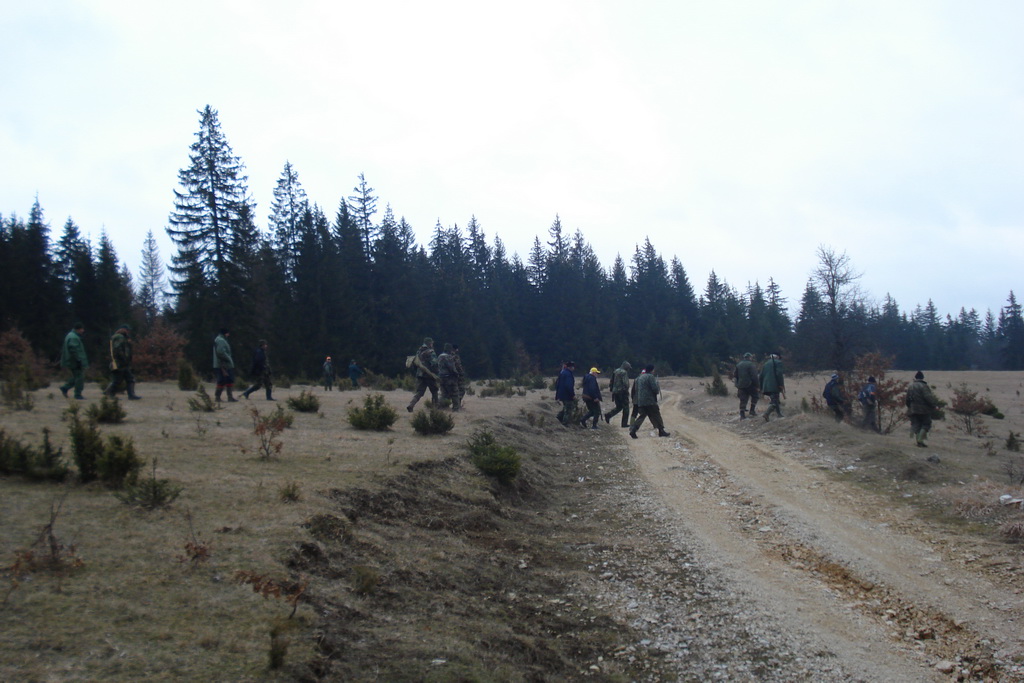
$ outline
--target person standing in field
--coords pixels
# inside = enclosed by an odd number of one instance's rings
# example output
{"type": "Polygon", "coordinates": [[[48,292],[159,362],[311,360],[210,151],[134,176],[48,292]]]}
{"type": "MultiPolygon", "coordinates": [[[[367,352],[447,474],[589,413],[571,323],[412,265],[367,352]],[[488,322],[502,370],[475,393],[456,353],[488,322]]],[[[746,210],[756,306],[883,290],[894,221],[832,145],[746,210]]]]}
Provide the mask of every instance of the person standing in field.
{"type": "Polygon", "coordinates": [[[459,403],[458,382],[458,374],[453,353],[452,343],[444,343],[443,351],[437,358],[438,371],[442,403],[446,402],[450,406],[452,411],[458,411],[460,407],[459,403]]]}
{"type": "Polygon", "coordinates": [[[458,395],[460,408],[464,406],[464,400],[467,390],[467,377],[461,359],[459,345],[453,343],[452,348],[452,354],[454,359],[458,381],[458,395]]]}
{"type": "Polygon", "coordinates": [[[657,378],[654,374],[654,364],[649,364],[645,368],[643,373],[637,378],[636,383],[637,394],[636,403],[639,413],[637,418],[630,427],[629,436],[636,440],[638,430],[646,418],[650,418],[651,423],[657,428],[659,437],[667,437],[671,434],[665,430],[663,421],[658,404],[658,397],[661,392],[657,378]]]}
{"type": "Polygon", "coordinates": [[[117,388],[122,381],[124,382],[129,400],[137,400],[141,398],[135,394],[135,378],[132,370],[133,344],[130,335],[130,328],[126,324],[120,326],[110,340],[110,358],[111,380],[104,393],[112,397],[116,395],[117,388]]]}
{"type": "Polygon", "coordinates": [[[348,367],[348,375],[353,389],[359,389],[359,378],[364,374],[362,369],[360,368],[355,359],[352,359],[348,367]]]}
{"type": "Polygon", "coordinates": [[[84,373],[88,366],[88,361],[81,335],[84,333],[84,324],[76,322],[64,338],[61,352],[60,365],[71,372],[71,376],[65,384],[59,388],[65,399],[68,395],[68,390],[74,387],[74,399],[85,400],[82,393],[84,388],[84,373]]]}
{"type": "Polygon", "coordinates": [[[869,376],[866,383],[858,395],[858,399],[864,409],[864,417],[862,423],[862,427],[871,429],[880,433],[880,426],[876,415],[877,409],[877,389],[876,380],[873,376],[869,376]]]}
{"type": "Polygon", "coordinates": [[[785,399],[784,372],[780,353],[772,353],[761,369],[760,376],[761,391],[770,399],[770,406],[764,414],[763,419],[768,422],[773,411],[777,413],[779,417],[783,417],[780,405],[780,396],[785,399]]]}
{"type": "Polygon", "coordinates": [[[238,401],[233,396],[234,372],[234,365],[231,347],[228,341],[230,330],[226,327],[220,329],[219,335],[215,338],[213,348],[213,365],[216,381],[215,400],[220,403],[222,395],[226,390],[228,402],[234,402],[238,401]]]}
{"type": "Polygon", "coordinates": [[[739,399],[740,419],[747,419],[747,405],[749,400],[750,408],[749,415],[752,417],[756,415],[756,406],[759,396],[759,380],[756,366],[754,362],[752,353],[744,353],[743,360],[738,363],[734,371],[734,382],[737,389],[737,395],[739,399]]]}
{"type": "Polygon", "coordinates": [[[843,390],[843,380],[840,375],[834,373],[825,387],[823,394],[826,404],[833,413],[836,422],[842,422],[844,418],[845,412],[844,408],[846,402],[843,390]]]}
{"type": "Polygon", "coordinates": [[[325,391],[333,391],[333,389],[335,378],[335,372],[332,360],[330,356],[327,356],[322,368],[323,383],[324,385],[325,391]]]}
{"type": "Polygon", "coordinates": [[[932,424],[932,414],[939,409],[939,402],[926,382],[922,371],[917,371],[913,381],[908,389],[905,401],[911,425],[911,431],[918,447],[927,448],[926,440],[932,424]]]}
{"type": "Polygon", "coordinates": [[[610,419],[621,411],[621,428],[627,428],[629,423],[630,397],[630,390],[629,371],[633,368],[628,361],[623,361],[619,368],[613,371],[609,389],[616,408],[604,414],[606,423],[610,423],[610,419]]]}

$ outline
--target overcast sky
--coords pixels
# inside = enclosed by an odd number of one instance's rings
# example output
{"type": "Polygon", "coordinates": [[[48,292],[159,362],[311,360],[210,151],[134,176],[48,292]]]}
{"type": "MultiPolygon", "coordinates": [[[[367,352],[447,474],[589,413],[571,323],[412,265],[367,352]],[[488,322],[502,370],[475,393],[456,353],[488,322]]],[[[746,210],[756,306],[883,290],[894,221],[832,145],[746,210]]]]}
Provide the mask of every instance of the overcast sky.
{"type": "Polygon", "coordinates": [[[1024,39],[1024,4],[1016,0],[842,2],[525,0],[514,2],[179,0],[174,2],[40,0],[0,4],[0,212],[26,217],[37,194],[56,239],[68,215],[95,241],[104,228],[134,273],[146,231],[157,233],[165,261],[174,251],[163,230],[205,105],[218,109],[224,135],[245,164],[262,229],[285,161],[291,161],[308,196],[331,216],[363,172],[381,200],[412,225],[421,244],[427,244],[437,222],[464,227],[474,214],[491,242],[496,235],[525,261],[535,236],[544,241],[556,214],[569,235],[579,228],[607,268],[619,254],[627,263],[646,236],[667,260],[678,255],[699,295],[712,270],[738,290],[773,277],[796,309],[821,244],[848,253],[874,301],[890,293],[907,311],[932,299],[942,314],[973,308],[997,312],[1011,289],[1024,296],[1024,39]]]}

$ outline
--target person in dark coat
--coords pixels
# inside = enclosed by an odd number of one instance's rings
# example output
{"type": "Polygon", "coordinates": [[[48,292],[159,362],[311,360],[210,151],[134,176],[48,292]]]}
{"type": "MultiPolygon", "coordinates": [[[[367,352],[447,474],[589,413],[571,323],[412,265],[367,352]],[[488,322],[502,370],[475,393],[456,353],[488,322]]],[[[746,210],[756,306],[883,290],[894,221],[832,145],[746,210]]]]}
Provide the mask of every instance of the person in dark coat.
{"type": "Polygon", "coordinates": [[[132,369],[133,345],[130,335],[130,329],[128,325],[121,325],[110,340],[110,360],[111,380],[104,393],[112,397],[116,395],[116,390],[120,383],[124,382],[129,400],[137,400],[141,398],[135,394],[135,379],[132,369]]]}
{"type": "Polygon", "coordinates": [[[785,398],[784,372],[780,353],[772,353],[763,365],[759,376],[762,393],[769,398],[770,406],[764,414],[763,419],[768,422],[772,412],[776,412],[781,419],[782,416],[780,402],[780,397],[785,398]]]}
{"type": "Polygon", "coordinates": [[[576,364],[572,361],[565,361],[556,382],[556,387],[555,400],[561,404],[562,408],[557,415],[557,419],[565,426],[568,426],[574,410],[575,398],[575,380],[573,372],[576,364]]]}
{"type": "Polygon", "coordinates": [[[271,401],[275,400],[272,396],[272,375],[268,353],[268,341],[260,339],[258,343],[257,347],[254,351],[250,372],[255,381],[243,394],[244,398],[248,399],[251,394],[258,390],[261,386],[265,388],[266,400],[271,401]]]}
{"type": "Polygon", "coordinates": [[[877,417],[877,387],[876,380],[873,376],[869,376],[866,383],[858,395],[858,399],[864,409],[864,417],[862,423],[862,427],[871,429],[880,433],[880,426],[877,417]]]}
{"type": "Polygon", "coordinates": [[[750,408],[749,415],[752,417],[756,415],[756,406],[759,396],[759,381],[757,369],[751,353],[745,353],[742,360],[737,365],[734,371],[734,382],[737,389],[737,395],[739,399],[740,419],[745,419],[747,415],[747,405],[749,400],[750,408]]]}
{"type": "Polygon", "coordinates": [[[926,382],[922,371],[917,371],[914,380],[908,389],[905,401],[911,425],[912,434],[916,440],[916,445],[923,448],[927,448],[926,440],[932,424],[932,414],[939,409],[939,402],[926,382]]]}
{"type": "Polygon", "coordinates": [[[583,376],[581,395],[585,405],[588,409],[588,413],[581,419],[580,424],[585,428],[588,420],[592,418],[592,425],[591,429],[598,429],[598,422],[601,417],[601,404],[602,398],[597,377],[600,373],[598,368],[592,367],[589,373],[583,376]]]}
{"type": "Polygon", "coordinates": [[[646,418],[650,418],[651,423],[657,428],[659,437],[667,437],[671,434],[666,431],[658,403],[658,397],[661,392],[657,378],[654,374],[654,365],[650,364],[645,367],[644,372],[636,379],[636,387],[637,391],[636,402],[639,412],[637,419],[631,424],[629,434],[631,438],[636,439],[638,430],[646,418]]]}
{"type": "Polygon", "coordinates": [[[628,361],[624,361],[613,373],[609,388],[616,408],[604,414],[606,423],[610,423],[610,419],[621,411],[621,428],[628,427],[630,416],[630,392],[629,371],[633,368],[628,361]]]}
{"type": "Polygon", "coordinates": [[[359,389],[359,379],[364,373],[357,363],[355,359],[352,359],[348,367],[348,374],[352,387],[352,388],[359,389]]]}

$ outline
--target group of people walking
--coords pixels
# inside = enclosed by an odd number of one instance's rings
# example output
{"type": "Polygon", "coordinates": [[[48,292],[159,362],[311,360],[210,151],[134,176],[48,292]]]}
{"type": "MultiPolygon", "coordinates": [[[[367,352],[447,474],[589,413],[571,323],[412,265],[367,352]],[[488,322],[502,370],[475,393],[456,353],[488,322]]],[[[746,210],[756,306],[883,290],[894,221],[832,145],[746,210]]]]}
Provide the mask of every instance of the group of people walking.
{"type": "MultiPolygon", "coordinates": [[[[629,427],[630,437],[636,439],[638,430],[647,418],[657,428],[659,437],[667,437],[671,434],[666,431],[658,403],[661,389],[654,371],[654,365],[647,365],[633,381],[631,386],[629,375],[633,365],[625,361],[613,373],[608,387],[616,408],[602,414],[606,423],[610,423],[612,417],[621,413],[621,428],[629,427]],[[629,408],[631,399],[633,404],[632,413],[629,408]]],[[[590,429],[597,429],[602,416],[601,405],[603,398],[598,381],[600,370],[596,367],[591,367],[590,371],[583,376],[580,394],[587,412],[578,422],[584,429],[590,421],[590,429]]],[[[556,381],[555,398],[562,406],[556,418],[565,426],[570,426],[575,410],[576,395],[574,370],[576,366],[573,361],[565,361],[556,381]]]]}
{"type": "Polygon", "coordinates": [[[733,377],[739,399],[740,419],[745,419],[748,415],[752,417],[757,415],[756,407],[761,395],[767,397],[769,404],[768,409],[763,414],[764,421],[768,422],[773,412],[779,417],[783,417],[780,400],[785,398],[784,370],[780,352],[770,353],[759,371],[754,360],[753,354],[748,352],[743,357],[734,370],[733,377]],[[747,407],[749,402],[749,414],[747,407]]]}
{"type": "Polygon", "coordinates": [[[431,405],[437,407],[448,407],[453,411],[461,410],[467,389],[467,379],[463,366],[458,345],[446,341],[440,356],[435,352],[433,338],[426,337],[416,353],[408,358],[407,367],[414,368],[417,381],[417,388],[410,402],[407,406],[407,411],[411,413],[420,399],[429,391],[431,395],[431,405]],[[440,401],[438,396],[440,390],[440,401]]]}
{"type": "MultiPolygon", "coordinates": [[[[336,376],[331,356],[327,356],[322,367],[323,375],[323,383],[325,391],[333,391],[335,379],[336,376]]],[[[348,367],[348,374],[352,388],[359,389],[359,379],[363,376],[364,372],[355,359],[352,359],[348,367]]]]}

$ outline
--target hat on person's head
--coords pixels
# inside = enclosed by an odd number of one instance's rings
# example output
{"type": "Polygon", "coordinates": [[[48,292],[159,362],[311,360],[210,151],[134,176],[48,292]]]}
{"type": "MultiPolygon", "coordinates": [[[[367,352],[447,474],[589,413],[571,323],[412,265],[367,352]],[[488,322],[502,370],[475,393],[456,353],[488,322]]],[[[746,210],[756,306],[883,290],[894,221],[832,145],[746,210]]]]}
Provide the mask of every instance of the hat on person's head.
{"type": "Polygon", "coordinates": [[[326,356],[326,360],[329,361],[331,360],[331,357],[330,356],[326,356]]]}
{"type": "Polygon", "coordinates": [[[267,340],[263,339],[260,339],[258,342],[258,346],[263,346],[268,345],[268,344],[267,340]]]}
{"type": "Polygon", "coordinates": [[[867,380],[868,383],[875,383],[876,381],[876,380],[873,376],[869,376],[867,380]]]}
{"type": "Polygon", "coordinates": [[[592,374],[601,374],[599,369],[595,367],[591,367],[590,372],[592,374]]]}
{"type": "Polygon", "coordinates": [[[77,321],[72,324],[72,329],[76,330],[80,329],[84,329],[84,325],[81,321],[77,321]]]}
{"type": "Polygon", "coordinates": [[[131,328],[130,325],[126,324],[121,324],[118,329],[120,330],[122,329],[126,331],[131,332],[131,328]]]}
{"type": "Polygon", "coordinates": [[[575,362],[570,360],[565,362],[566,367],[573,368],[575,368],[575,362]]]}
{"type": "Polygon", "coordinates": [[[652,364],[650,364],[645,367],[645,371],[649,373],[652,373],[656,367],[652,364]]]}
{"type": "Polygon", "coordinates": [[[444,351],[448,352],[452,350],[452,344],[450,343],[445,343],[443,347],[444,351]]]}
{"type": "Polygon", "coordinates": [[[424,345],[429,346],[434,344],[433,339],[429,337],[425,337],[423,343],[424,345]]]}
{"type": "Polygon", "coordinates": [[[621,367],[626,370],[631,370],[632,368],[631,364],[627,361],[624,361],[621,367]]]}
{"type": "Polygon", "coordinates": [[[751,359],[753,356],[753,354],[749,352],[747,352],[743,354],[743,358],[746,359],[751,359]]]}
{"type": "Polygon", "coordinates": [[[837,373],[833,373],[830,379],[834,380],[839,379],[839,375],[837,373]]]}
{"type": "Polygon", "coordinates": [[[230,333],[230,329],[226,327],[221,327],[220,330],[220,334],[225,335],[223,334],[228,334],[230,333]]]}
{"type": "Polygon", "coordinates": [[[914,377],[917,380],[923,380],[924,376],[923,372],[919,370],[920,371],[917,371],[914,377]]]}

